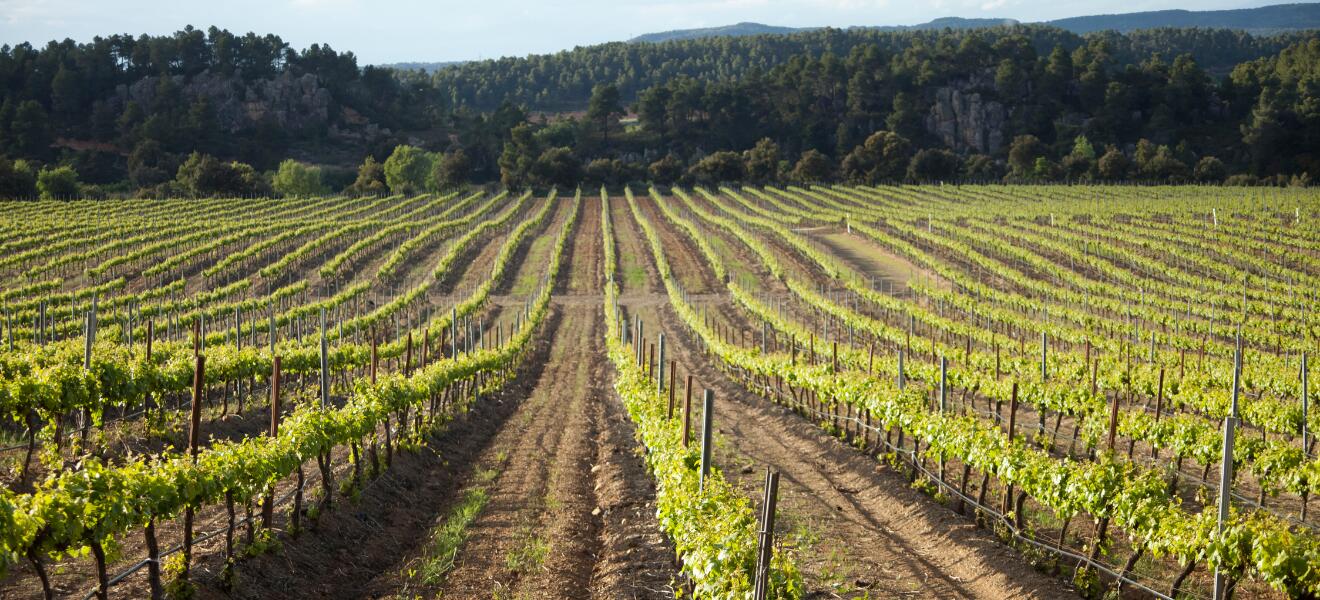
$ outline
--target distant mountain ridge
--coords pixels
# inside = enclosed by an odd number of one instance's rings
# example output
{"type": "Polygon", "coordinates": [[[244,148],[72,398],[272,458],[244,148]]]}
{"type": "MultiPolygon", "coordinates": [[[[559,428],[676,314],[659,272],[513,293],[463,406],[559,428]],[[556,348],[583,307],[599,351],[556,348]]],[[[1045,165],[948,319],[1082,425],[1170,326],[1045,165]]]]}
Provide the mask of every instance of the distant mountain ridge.
{"type": "Polygon", "coordinates": [[[1274,5],[1256,8],[1207,11],[1169,10],[1110,15],[1100,15],[1060,19],[1046,23],[1080,34],[1106,30],[1128,31],[1163,27],[1191,27],[1236,29],[1256,33],[1266,33],[1320,28],[1320,3],[1299,3],[1274,5]]]}
{"type": "MultiPolygon", "coordinates": [[[[1256,8],[1206,11],[1170,10],[1075,17],[1042,22],[1078,34],[1107,30],[1123,32],[1166,27],[1181,28],[1193,27],[1243,30],[1255,34],[1263,34],[1320,28],[1320,2],[1274,5],[1256,8]]],[[[788,34],[819,29],[776,26],[750,22],[744,22],[729,26],[676,30],[646,34],[630,39],[629,43],[652,43],[713,37],[730,37],[771,34],[788,34]]],[[[944,17],[920,24],[908,26],[858,26],[857,28],[891,31],[945,29],[968,29],[1020,24],[1014,19],[944,17]]]]}
{"type": "Polygon", "coordinates": [[[445,68],[461,65],[469,61],[447,61],[443,62],[401,62],[375,65],[384,68],[388,68],[403,71],[413,71],[420,70],[429,74],[445,68]]]}
{"type": "MultiPolygon", "coordinates": [[[[1320,29],[1320,2],[1272,5],[1257,8],[1205,11],[1169,10],[1074,17],[1037,23],[1059,28],[1079,35],[1112,29],[1124,33],[1136,30],[1162,28],[1198,28],[1242,30],[1257,36],[1292,31],[1320,29]]],[[[751,22],[743,22],[727,26],[676,30],[645,34],[630,39],[626,43],[650,43],[720,37],[740,37],[760,35],[784,35],[814,31],[823,28],[775,26],[751,22]]],[[[856,26],[847,29],[879,31],[907,31],[986,28],[1021,23],[1013,19],[942,17],[918,25],[856,26]]],[[[420,70],[430,73],[461,65],[469,61],[445,62],[406,62],[377,65],[402,71],[420,70]]]]}
{"type": "Polygon", "coordinates": [[[742,22],[733,25],[705,28],[675,30],[646,34],[627,40],[631,43],[644,42],[656,42],[713,37],[733,37],[770,34],[788,34],[811,30],[816,28],[800,28],[768,25],[751,22],[742,22]]]}

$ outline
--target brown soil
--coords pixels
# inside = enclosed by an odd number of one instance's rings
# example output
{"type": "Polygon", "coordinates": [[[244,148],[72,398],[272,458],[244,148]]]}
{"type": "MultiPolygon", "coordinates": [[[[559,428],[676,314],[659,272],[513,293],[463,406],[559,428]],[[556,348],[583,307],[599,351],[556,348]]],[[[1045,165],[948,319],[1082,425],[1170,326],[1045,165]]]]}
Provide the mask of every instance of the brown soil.
{"type": "MultiPolygon", "coordinates": [[[[698,269],[686,268],[690,265],[706,265],[705,256],[686,231],[668,220],[650,196],[637,199],[640,212],[649,220],[656,231],[670,263],[672,271],[685,290],[692,293],[724,292],[724,286],[709,267],[698,269]]],[[[646,249],[649,255],[649,244],[646,249]]]]}
{"type": "MultiPolygon", "coordinates": [[[[484,460],[504,465],[489,486],[490,499],[481,514],[468,528],[469,536],[440,593],[446,598],[485,598],[506,592],[511,597],[562,598],[661,597],[673,576],[672,551],[664,542],[654,518],[653,491],[637,457],[624,449],[633,447],[630,425],[620,417],[622,409],[609,392],[609,376],[600,341],[603,331],[599,315],[601,295],[575,295],[573,301],[560,305],[566,317],[553,342],[548,365],[525,402],[483,455],[484,460]]],[[[600,257],[598,204],[584,201],[582,220],[572,241],[570,288],[599,292],[599,279],[594,279],[600,257]]]]}
{"type": "Polygon", "coordinates": [[[490,485],[490,501],[469,529],[469,537],[443,587],[443,597],[487,597],[502,592],[534,590],[549,597],[569,597],[586,590],[596,549],[598,519],[592,513],[597,505],[587,475],[592,467],[597,424],[589,411],[589,392],[603,386],[604,366],[584,359],[595,333],[597,320],[579,310],[568,313],[562,328],[557,331],[545,370],[510,425],[499,432],[487,452],[507,456],[499,476],[490,485]]]}
{"type": "Polygon", "coordinates": [[[565,292],[575,294],[593,293],[601,295],[601,283],[604,278],[604,264],[601,231],[601,208],[599,196],[584,195],[576,227],[579,232],[570,238],[564,250],[566,258],[571,258],[573,268],[567,279],[560,279],[561,288],[556,288],[556,293],[565,292]]]}

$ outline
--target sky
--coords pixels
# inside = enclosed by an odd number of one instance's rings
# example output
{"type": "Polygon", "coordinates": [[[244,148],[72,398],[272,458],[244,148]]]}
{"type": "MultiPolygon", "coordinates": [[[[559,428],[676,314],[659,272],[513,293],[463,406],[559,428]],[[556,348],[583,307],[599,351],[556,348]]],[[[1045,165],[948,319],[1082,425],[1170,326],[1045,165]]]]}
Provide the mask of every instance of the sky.
{"type": "Polygon", "coordinates": [[[577,46],[627,39],[645,33],[677,29],[716,26],[748,21],[787,26],[911,25],[946,16],[1011,18],[1031,22],[1075,16],[1183,8],[1202,10],[1255,7],[1291,1],[1207,0],[932,0],[924,2],[905,0],[561,0],[554,2],[499,0],[0,0],[0,44],[31,43],[35,45],[68,38],[81,42],[113,33],[166,35],[190,24],[203,30],[213,25],[239,33],[274,33],[298,49],[316,42],[356,53],[361,64],[468,60],[551,52],[577,46]]]}

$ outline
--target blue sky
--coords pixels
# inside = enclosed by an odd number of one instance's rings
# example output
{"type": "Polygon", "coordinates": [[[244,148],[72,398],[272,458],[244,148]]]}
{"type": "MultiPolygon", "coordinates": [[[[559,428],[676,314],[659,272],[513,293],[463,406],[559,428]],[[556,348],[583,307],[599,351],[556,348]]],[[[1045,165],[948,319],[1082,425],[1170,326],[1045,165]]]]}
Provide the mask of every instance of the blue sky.
{"type": "Polygon", "coordinates": [[[336,49],[355,51],[361,64],[407,61],[439,61],[518,56],[628,38],[639,34],[672,29],[722,25],[746,21],[792,26],[897,25],[921,23],[942,16],[1013,18],[1028,22],[1082,15],[1182,8],[1205,10],[1261,6],[1289,1],[1211,0],[935,0],[924,2],[899,0],[565,0],[544,3],[521,0],[233,0],[0,0],[0,45],[27,41],[39,46],[53,39],[86,40],[111,33],[166,34],[190,24],[203,29],[213,24],[237,32],[275,33],[299,49],[313,43],[327,43],[336,49]]]}

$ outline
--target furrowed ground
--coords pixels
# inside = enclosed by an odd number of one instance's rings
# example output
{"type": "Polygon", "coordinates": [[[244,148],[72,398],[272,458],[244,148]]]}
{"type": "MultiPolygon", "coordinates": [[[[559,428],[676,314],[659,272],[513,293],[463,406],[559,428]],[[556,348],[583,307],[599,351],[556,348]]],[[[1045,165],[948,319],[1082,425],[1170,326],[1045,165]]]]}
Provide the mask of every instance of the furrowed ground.
{"type": "Polygon", "coordinates": [[[3,213],[0,460],[0,597],[197,597],[748,598],[757,576],[758,522],[766,469],[780,474],[767,597],[1210,597],[1215,572],[1237,597],[1303,597],[1320,593],[1320,542],[1313,498],[1320,485],[1307,371],[1318,349],[1315,307],[1320,281],[1320,196],[1301,189],[1243,193],[1220,188],[818,186],[531,192],[468,192],[407,198],[11,203],[3,213]],[[712,472],[703,484],[699,475],[703,390],[714,392],[712,472]],[[1227,519],[1218,519],[1225,420],[1235,429],[1227,519]]]}

